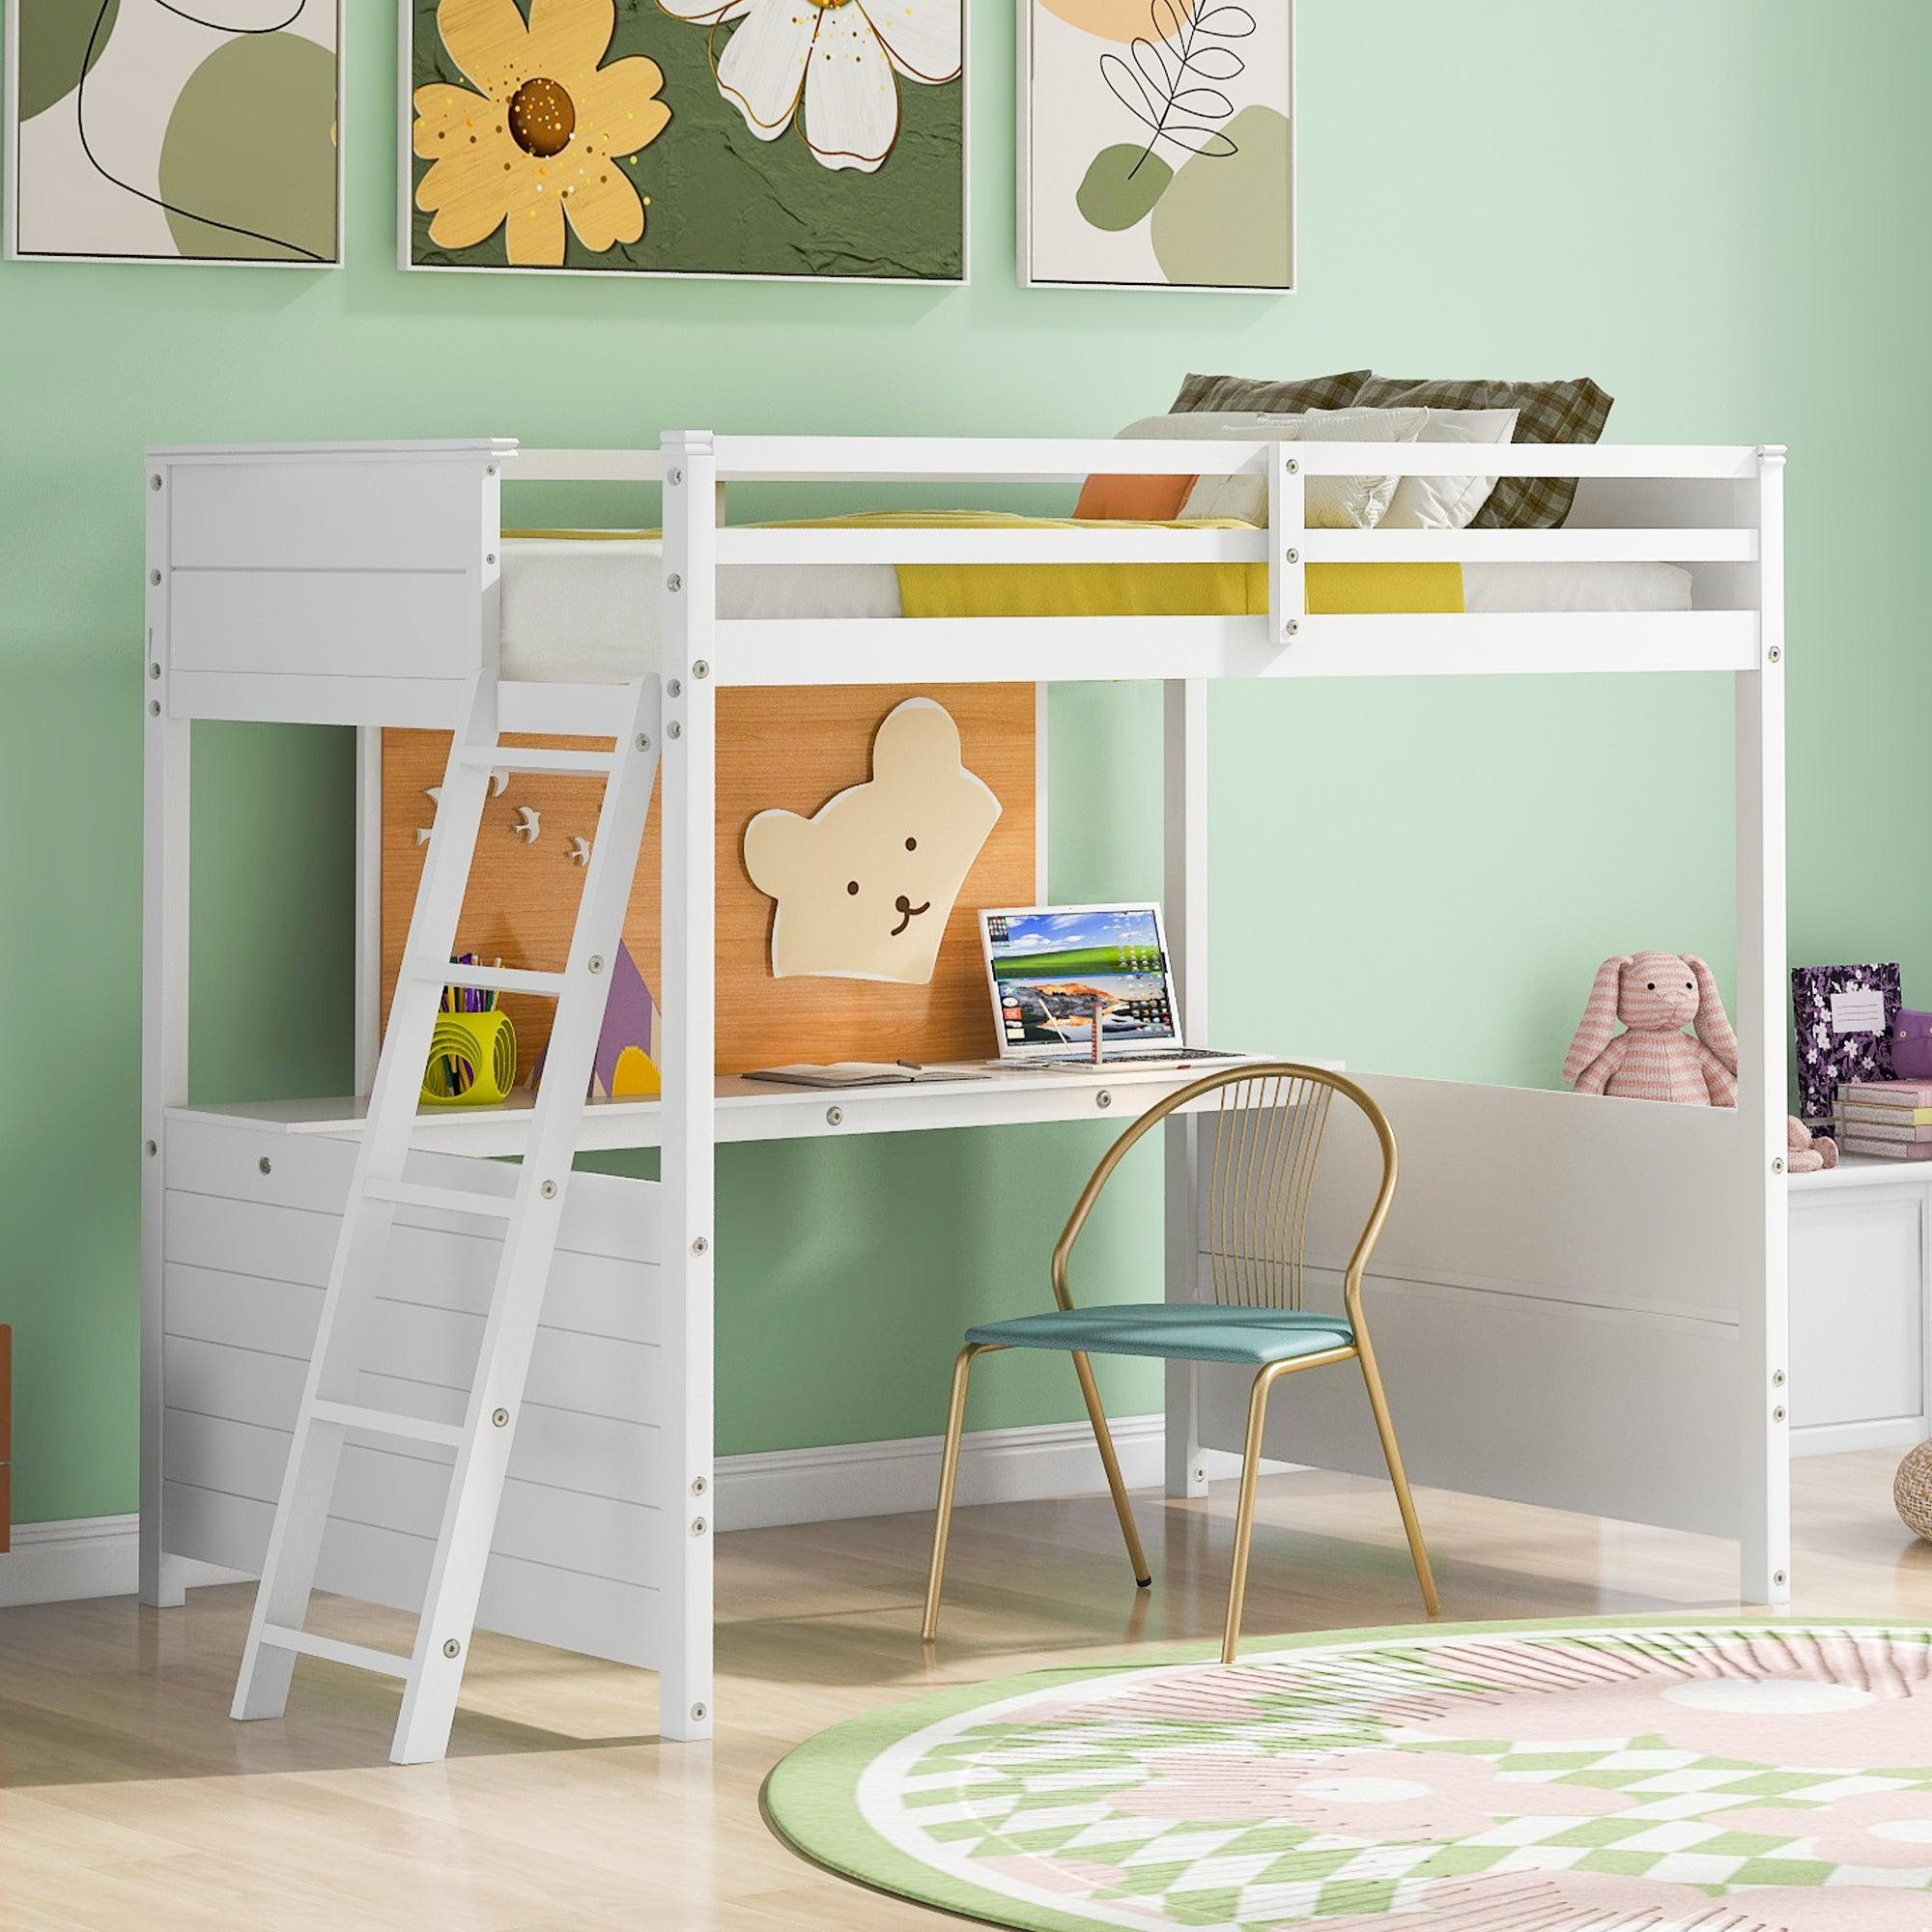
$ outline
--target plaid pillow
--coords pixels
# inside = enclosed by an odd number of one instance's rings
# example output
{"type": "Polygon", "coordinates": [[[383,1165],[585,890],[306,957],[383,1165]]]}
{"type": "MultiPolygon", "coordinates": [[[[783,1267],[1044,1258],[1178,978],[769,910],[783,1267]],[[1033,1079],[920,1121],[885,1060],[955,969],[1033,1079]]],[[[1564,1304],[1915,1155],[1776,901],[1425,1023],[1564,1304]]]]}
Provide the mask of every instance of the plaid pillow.
{"type": "Polygon", "coordinates": [[[1371,371],[1360,370],[1321,378],[1288,381],[1191,374],[1187,375],[1169,413],[1210,412],[1264,412],[1273,413],[1299,413],[1311,409],[1342,409],[1352,405],[1363,385],[1372,380],[1371,371]]]}
{"type": "MultiPolygon", "coordinates": [[[[1517,409],[1519,414],[1514,442],[1590,444],[1599,440],[1614,399],[1588,379],[1525,384],[1478,381],[1427,381],[1371,376],[1357,392],[1356,408],[1517,409]]],[[[1574,477],[1501,477],[1470,526],[1492,528],[1560,528],[1570,513],[1577,481],[1574,477]]]]}

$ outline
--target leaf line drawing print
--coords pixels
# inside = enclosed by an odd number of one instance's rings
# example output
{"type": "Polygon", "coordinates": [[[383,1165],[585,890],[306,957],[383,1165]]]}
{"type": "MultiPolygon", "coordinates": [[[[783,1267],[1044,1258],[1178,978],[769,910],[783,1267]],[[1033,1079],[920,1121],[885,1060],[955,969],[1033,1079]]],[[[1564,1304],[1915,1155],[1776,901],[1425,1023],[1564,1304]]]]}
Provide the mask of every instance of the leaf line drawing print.
{"type": "Polygon", "coordinates": [[[1235,115],[1234,101],[1223,88],[1245,72],[1245,60],[1228,42],[1249,39],[1257,30],[1253,14],[1232,0],[1151,0],[1150,18],[1155,38],[1136,37],[1129,44],[1130,59],[1110,51],[1099,58],[1101,75],[1112,94],[1151,132],[1127,178],[1131,180],[1163,141],[1201,158],[1232,158],[1239,146],[1219,124],[1235,115]]]}

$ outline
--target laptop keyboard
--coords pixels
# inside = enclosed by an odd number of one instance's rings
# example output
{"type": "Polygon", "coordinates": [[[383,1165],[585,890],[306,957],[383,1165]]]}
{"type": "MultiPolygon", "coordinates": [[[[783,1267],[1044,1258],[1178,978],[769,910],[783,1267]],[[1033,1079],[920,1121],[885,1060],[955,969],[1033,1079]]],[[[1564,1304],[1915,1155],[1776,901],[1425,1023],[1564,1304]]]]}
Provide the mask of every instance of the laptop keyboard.
{"type": "MultiPolygon", "coordinates": [[[[1229,1050],[1182,1049],[1107,1052],[1099,1065],[1128,1065],[1138,1064],[1173,1064],[1220,1059],[1243,1059],[1255,1056],[1229,1050]]],[[[1052,1065],[1094,1065],[1087,1056],[1068,1056],[1064,1060],[1056,1059],[1052,1065]]]]}

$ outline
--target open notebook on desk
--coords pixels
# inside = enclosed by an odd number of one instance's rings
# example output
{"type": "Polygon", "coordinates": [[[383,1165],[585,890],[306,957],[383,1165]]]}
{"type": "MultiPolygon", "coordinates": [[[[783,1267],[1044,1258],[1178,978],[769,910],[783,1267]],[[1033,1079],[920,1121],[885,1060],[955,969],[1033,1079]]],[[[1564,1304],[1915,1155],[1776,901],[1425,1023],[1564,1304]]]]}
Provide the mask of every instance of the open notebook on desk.
{"type": "Polygon", "coordinates": [[[842,1062],[822,1064],[797,1064],[746,1072],[745,1079],[813,1088],[839,1089],[923,1082],[985,1079],[987,1074],[952,1066],[929,1066],[913,1063],[842,1062]]]}

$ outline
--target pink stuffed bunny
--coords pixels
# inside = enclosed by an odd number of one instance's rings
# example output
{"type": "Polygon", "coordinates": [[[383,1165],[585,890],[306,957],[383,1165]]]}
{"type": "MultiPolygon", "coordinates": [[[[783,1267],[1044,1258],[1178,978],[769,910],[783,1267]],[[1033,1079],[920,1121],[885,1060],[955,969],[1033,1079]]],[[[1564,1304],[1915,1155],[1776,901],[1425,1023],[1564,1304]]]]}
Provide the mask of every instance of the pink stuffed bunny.
{"type": "Polygon", "coordinates": [[[1700,958],[1657,952],[1607,958],[1599,969],[1586,1009],[1563,1067],[1563,1078],[1579,1092],[1695,1105],[1735,1106],[1739,1046],[1709,966],[1700,958]],[[1694,1026],[1694,1040],[1681,1031],[1688,1022],[1694,1026]],[[1612,1038],[1618,1021],[1630,1030],[1612,1038]]]}

